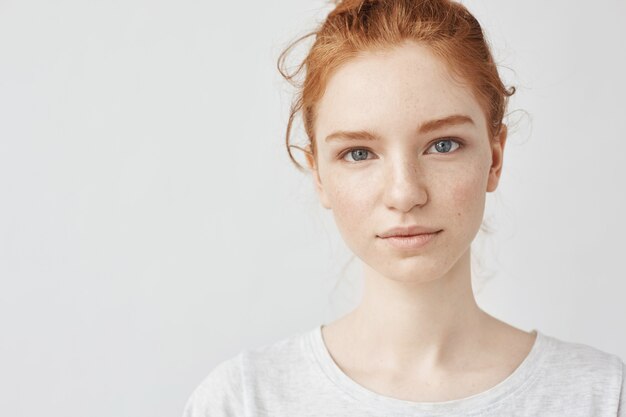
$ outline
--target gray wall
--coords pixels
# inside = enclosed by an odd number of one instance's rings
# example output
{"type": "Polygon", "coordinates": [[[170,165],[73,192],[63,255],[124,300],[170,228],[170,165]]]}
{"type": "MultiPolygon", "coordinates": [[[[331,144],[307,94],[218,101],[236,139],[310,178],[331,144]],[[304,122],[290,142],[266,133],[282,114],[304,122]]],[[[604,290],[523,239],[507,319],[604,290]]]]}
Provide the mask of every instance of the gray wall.
{"type": "MultiPolygon", "coordinates": [[[[321,1],[216,2],[145,0],[105,1],[0,1],[0,412],[4,416],[115,417],[179,415],[190,392],[217,363],[244,348],[268,343],[333,319],[351,308],[358,297],[361,270],[335,229],[331,213],[320,207],[309,178],[290,165],[283,142],[292,91],[275,70],[278,54],[287,43],[311,29],[330,8],[321,1]]],[[[606,0],[590,4],[567,1],[466,0],[485,28],[507,83],[519,86],[511,104],[513,130],[507,143],[503,175],[498,191],[488,195],[486,216],[496,233],[475,243],[485,264],[479,273],[492,275],[476,293],[481,308],[516,326],[591,345],[626,358],[624,248],[626,200],[626,104],[625,2],[606,0]]],[[[305,139],[299,123],[293,137],[295,144],[305,139]]]]}

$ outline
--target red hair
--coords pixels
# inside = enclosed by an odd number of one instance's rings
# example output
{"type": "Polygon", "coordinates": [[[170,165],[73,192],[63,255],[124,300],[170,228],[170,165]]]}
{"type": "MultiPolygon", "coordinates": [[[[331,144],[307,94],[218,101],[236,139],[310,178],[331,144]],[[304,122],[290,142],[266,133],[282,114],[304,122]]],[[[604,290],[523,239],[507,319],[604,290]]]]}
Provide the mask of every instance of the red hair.
{"type": "Polygon", "coordinates": [[[426,46],[439,58],[445,62],[452,73],[468,83],[485,114],[491,140],[499,134],[509,97],[515,93],[515,87],[506,88],[499,75],[487,41],[479,23],[462,4],[449,0],[334,0],[335,7],[317,29],[297,39],[280,54],[278,61],[278,70],[284,78],[298,88],[296,99],[292,104],[286,134],[286,143],[289,156],[298,169],[302,169],[291,153],[291,147],[299,148],[317,160],[314,125],[317,114],[316,106],[323,94],[328,80],[336,69],[360,53],[392,48],[408,41],[414,41],[426,46]],[[304,60],[292,75],[282,69],[287,53],[300,41],[314,34],[317,38],[304,60]],[[301,110],[305,131],[311,143],[306,150],[288,143],[295,115],[301,110]],[[299,85],[293,79],[305,66],[306,72],[304,82],[299,85]]]}

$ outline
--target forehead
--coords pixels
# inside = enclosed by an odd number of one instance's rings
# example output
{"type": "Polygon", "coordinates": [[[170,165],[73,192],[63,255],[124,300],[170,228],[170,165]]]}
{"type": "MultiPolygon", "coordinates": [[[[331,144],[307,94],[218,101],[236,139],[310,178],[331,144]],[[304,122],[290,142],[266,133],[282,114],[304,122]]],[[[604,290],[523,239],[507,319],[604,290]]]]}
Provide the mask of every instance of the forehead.
{"type": "Polygon", "coordinates": [[[486,128],[486,122],[481,108],[470,87],[458,79],[453,78],[445,63],[433,55],[427,47],[414,43],[408,43],[396,48],[384,51],[363,53],[340,67],[329,79],[323,96],[318,104],[316,126],[316,131],[322,137],[334,128],[370,128],[389,132],[408,126],[414,126],[424,121],[447,116],[451,114],[467,114],[478,123],[480,128],[486,128]]]}

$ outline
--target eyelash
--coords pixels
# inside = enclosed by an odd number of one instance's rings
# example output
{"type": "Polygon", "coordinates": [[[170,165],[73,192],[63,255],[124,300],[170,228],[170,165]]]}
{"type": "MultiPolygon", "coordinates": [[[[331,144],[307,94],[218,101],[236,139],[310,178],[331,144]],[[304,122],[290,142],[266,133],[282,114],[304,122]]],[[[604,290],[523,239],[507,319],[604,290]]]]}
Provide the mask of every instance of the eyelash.
{"type": "MultiPolygon", "coordinates": [[[[429,145],[428,150],[437,143],[449,141],[457,143],[459,145],[456,150],[447,152],[439,152],[440,155],[451,154],[455,152],[464,147],[464,143],[460,140],[456,138],[441,138],[434,141],[429,145]]],[[[353,151],[358,150],[364,150],[370,152],[372,151],[367,148],[358,147],[354,147],[345,150],[340,154],[338,158],[342,160],[348,154],[353,151]]],[[[346,162],[353,164],[364,161],[356,161],[355,162],[347,161],[346,162]]]]}

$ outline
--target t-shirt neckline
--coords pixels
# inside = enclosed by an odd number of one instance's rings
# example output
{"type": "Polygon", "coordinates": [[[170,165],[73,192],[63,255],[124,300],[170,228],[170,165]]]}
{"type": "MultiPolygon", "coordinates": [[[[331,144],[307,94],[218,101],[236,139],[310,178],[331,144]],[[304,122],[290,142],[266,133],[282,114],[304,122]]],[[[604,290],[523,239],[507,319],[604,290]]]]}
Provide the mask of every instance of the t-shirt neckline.
{"type": "Polygon", "coordinates": [[[531,333],[536,333],[536,339],[528,354],[516,369],[506,378],[491,388],[471,396],[453,400],[440,402],[414,402],[386,396],[370,390],[359,384],[344,373],[334,361],[327,348],[323,339],[322,332],[323,323],[310,330],[308,337],[311,352],[324,374],[343,391],[351,397],[371,410],[374,409],[386,413],[392,412],[409,413],[414,416],[429,415],[448,415],[457,411],[466,417],[470,413],[480,413],[497,406],[511,396],[521,392],[530,385],[537,375],[546,352],[551,343],[551,339],[537,329],[533,329],[531,333]]]}

